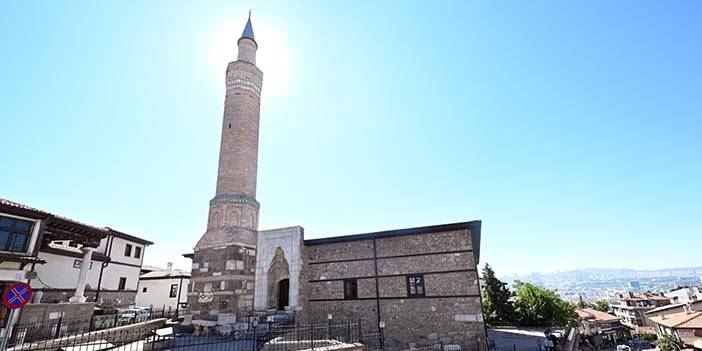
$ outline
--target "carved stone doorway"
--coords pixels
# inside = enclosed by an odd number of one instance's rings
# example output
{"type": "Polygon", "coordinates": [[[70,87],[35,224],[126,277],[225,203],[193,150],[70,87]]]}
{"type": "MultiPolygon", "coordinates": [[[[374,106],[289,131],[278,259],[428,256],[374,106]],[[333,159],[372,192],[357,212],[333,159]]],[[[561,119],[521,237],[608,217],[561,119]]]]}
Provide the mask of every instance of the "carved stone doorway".
{"type": "Polygon", "coordinates": [[[271,263],[268,273],[268,308],[275,309],[283,309],[289,305],[289,277],[289,265],[284,255],[282,248],[278,247],[271,263]]]}

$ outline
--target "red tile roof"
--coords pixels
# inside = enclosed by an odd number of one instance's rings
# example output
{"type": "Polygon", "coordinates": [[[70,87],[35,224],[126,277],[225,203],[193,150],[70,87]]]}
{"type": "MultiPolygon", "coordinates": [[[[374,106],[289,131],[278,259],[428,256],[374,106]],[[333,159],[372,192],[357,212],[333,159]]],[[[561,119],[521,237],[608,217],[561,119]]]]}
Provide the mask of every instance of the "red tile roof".
{"type": "Polygon", "coordinates": [[[618,321],[619,317],[603,312],[590,308],[580,309],[576,310],[577,313],[582,320],[591,321],[605,322],[618,321]]]}
{"type": "Polygon", "coordinates": [[[669,315],[652,317],[650,318],[654,323],[662,325],[666,327],[673,328],[695,328],[695,325],[702,327],[702,312],[698,312],[688,313],[685,312],[681,313],[669,315]]]}

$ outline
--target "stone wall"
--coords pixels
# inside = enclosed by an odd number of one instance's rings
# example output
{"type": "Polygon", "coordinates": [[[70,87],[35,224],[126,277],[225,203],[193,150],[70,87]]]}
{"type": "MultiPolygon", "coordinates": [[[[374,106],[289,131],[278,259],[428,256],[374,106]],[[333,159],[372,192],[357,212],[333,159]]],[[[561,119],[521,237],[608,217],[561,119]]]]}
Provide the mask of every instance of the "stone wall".
{"type": "Polygon", "coordinates": [[[330,313],[334,320],[361,320],[364,326],[364,332],[378,332],[379,319],[385,323],[385,340],[387,348],[398,350],[408,349],[411,342],[418,347],[446,344],[460,344],[463,350],[476,350],[479,344],[484,350],[485,332],[475,254],[473,250],[471,228],[474,222],[469,222],[453,230],[420,232],[407,235],[405,231],[398,231],[397,235],[390,234],[357,236],[347,242],[341,237],[328,243],[323,240],[311,240],[306,243],[307,261],[305,272],[309,278],[308,307],[301,317],[305,323],[324,322],[330,313]],[[424,294],[409,296],[408,279],[410,275],[421,275],[424,283],[424,294]],[[355,279],[357,299],[344,299],[344,281],[355,279]]]}
{"type": "Polygon", "coordinates": [[[233,245],[194,251],[191,278],[188,290],[188,313],[193,315],[193,319],[220,320],[226,319],[230,321],[237,320],[253,314],[255,258],[256,252],[255,248],[233,245]]]}
{"type": "Polygon", "coordinates": [[[26,305],[22,308],[18,324],[41,323],[45,323],[52,319],[57,319],[60,317],[66,320],[75,320],[82,319],[86,321],[84,326],[86,330],[94,311],[95,303],[63,303],[59,304],[49,303],[33,303],[26,305]]]}
{"type": "MultiPolygon", "coordinates": [[[[125,308],[135,305],[136,291],[122,290],[101,290],[99,296],[98,295],[96,290],[86,290],[84,294],[87,302],[92,302],[103,308],[125,308]],[[95,301],[97,296],[99,301],[95,301]]],[[[43,295],[42,295],[41,303],[57,303],[68,302],[69,298],[72,297],[75,291],[72,289],[37,289],[34,291],[42,291],[43,295]]]]}

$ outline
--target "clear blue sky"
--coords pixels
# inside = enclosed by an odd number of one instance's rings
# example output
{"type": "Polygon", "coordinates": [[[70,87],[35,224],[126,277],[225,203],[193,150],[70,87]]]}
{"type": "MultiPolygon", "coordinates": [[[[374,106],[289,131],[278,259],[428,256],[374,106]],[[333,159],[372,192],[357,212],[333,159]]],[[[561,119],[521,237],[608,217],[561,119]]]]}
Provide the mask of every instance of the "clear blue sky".
{"type": "Polygon", "coordinates": [[[702,1],[671,1],[653,1],[373,2],[241,2],[129,1],[1,2],[0,9],[0,149],[2,153],[0,196],[94,224],[118,228],[157,242],[146,251],[146,263],[162,265],[170,259],[183,268],[189,263],[179,255],[190,251],[205,229],[208,201],[214,193],[226,63],[235,58],[235,44],[251,7],[264,79],[261,120],[258,198],[261,204],[261,228],[302,225],[308,238],[483,219],[482,261],[492,264],[500,275],[523,272],[563,270],[590,266],[648,268],[702,264],[694,248],[702,247],[702,31],[702,1]]]}

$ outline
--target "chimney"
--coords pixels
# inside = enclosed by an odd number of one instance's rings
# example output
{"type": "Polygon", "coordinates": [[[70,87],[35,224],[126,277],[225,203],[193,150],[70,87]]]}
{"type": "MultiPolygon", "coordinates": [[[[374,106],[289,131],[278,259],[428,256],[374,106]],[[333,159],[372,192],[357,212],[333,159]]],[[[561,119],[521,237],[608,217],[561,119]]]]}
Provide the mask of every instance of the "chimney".
{"type": "Polygon", "coordinates": [[[172,268],[173,264],[172,262],[168,262],[167,265],[166,271],[166,275],[170,276],[172,272],[172,268]]]}
{"type": "Polygon", "coordinates": [[[691,307],[689,303],[687,303],[683,305],[684,310],[686,314],[691,314],[692,312],[692,311],[691,307]]]}

